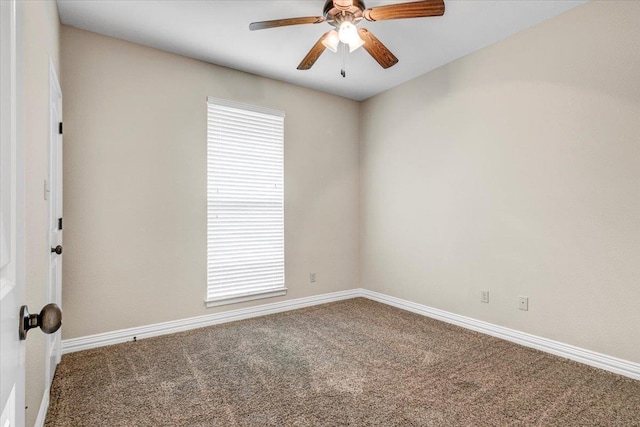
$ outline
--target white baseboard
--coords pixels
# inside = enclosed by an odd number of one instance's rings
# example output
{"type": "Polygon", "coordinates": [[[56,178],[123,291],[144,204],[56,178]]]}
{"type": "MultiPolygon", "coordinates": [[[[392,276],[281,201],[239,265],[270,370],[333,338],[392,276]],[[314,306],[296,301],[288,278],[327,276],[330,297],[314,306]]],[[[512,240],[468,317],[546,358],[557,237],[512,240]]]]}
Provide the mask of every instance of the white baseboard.
{"type": "Polygon", "coordinates": [[[141,339],[174,333],[223,323],[256,317],[318,305],[363,296],[360,289],[343,291],[267,304],[246,308],[179,320],[120,330],[77,338],[62,340],[62,354],[74,352],[131,341],[135,338],[141,339]]]}
{"type": "Polygon", "coordinates": [[[332,293],[268,304],[174,321],[121,330],[61,341],[63,354],[130,341],[135,337],[139,339],[152,337],[234,321],[256,317],[358,297],[362,297],[479,332],[569,359],[635,379],[640,381],[640,364],[613,357],[493,324],[368,290],[360,288],[351,290],[332,293]]]}
{"type": "Polygon", "coordinates": [[[640,364],[613,357],[541,337],[500,326],[409,301],[360,288],[361,295],[369,299],[402,309],[469,329],[552,354],[628,377],[633,379],[640,380],[640,364]]]}
{"type": "Polygon", "coordinates": [[[33,427],[43,427],[45,423],[47,413],[49,405],[50,394],[50,390],[47,386],[47,388],[44,392],[40,407],[33,427]]]}

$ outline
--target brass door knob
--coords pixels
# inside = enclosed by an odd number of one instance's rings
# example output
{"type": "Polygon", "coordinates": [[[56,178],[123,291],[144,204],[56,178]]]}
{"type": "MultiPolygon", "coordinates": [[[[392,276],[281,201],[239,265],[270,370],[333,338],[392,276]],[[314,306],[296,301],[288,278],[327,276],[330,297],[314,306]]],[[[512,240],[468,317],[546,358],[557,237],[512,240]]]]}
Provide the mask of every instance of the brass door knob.
{"type": "Polygon", "coordinates": [[[61,245],[57,245],[55,248],[51,248],[51,253],[55,253],[54,252],[59,255],[62,254],[63,250],[63,247],[61,245]]]}
{"type": "Polygon", "coordinates": [[[62,323],[62,312],[59,306],[53,302],[43,307],[39,314],[29,314],[28,309],[26,305],[22,306],[20,310],[19,327],[19,335],[21,341],[26,339],[28,330],[39,327],[44,333],[49,334],[55,333],[60,327],[62,323]]]}

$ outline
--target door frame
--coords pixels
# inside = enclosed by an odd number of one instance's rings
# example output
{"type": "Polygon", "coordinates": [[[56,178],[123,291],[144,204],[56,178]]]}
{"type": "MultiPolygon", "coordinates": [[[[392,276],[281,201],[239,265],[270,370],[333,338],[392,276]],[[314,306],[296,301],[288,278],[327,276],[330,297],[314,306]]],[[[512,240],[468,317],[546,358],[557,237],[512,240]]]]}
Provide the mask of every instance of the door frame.
{"type": "MultiPolygon", "coordinates": [[[[53,241],[52,225],[57,221],[58,214],[54,211],[58,202],[62,205],[62,183],[58,183],[62,178],[62,158],[57,163],[58,155],[62,155],[62,135],[58,130],[58,123],[62,122],[62,91],[53,61],[49,57],[49,145],[48,149],[49,163],[49,168],[47,188],[48,222],[47,226],[49,246],[52,248],[63,243],[61,237],[57,240],[53,241]],[[55,150],[59,139],[60,147],[60,153],[55,150]],[[58,176],[54,177],[55,172],[58,176]]],[[[55,333],[46,337],[45,361],[45,393],[49,392],[56,366],[61,361],[61,329],[55,333]],[[55,360],[50,360],[53,355],[55,360]]],[[[54,281],[51,274],[53,259],[54,255],[50,255],[48,264],[47,287],[47,303],[55,303],[62,309],[61,286],[61,275],[54,281]]],[[[60,264],[59,268],[62,269],[62,255],[55,255],[56,261],[60,264]]]]}

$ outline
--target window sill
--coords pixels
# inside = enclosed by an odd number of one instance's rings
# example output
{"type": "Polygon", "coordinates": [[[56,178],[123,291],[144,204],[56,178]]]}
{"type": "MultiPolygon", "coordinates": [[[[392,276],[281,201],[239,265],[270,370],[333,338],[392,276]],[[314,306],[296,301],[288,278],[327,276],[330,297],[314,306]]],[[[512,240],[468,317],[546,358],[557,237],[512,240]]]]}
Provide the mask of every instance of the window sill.
{"type": "Polygon", "coordinates": [[[287,288],[279,288],[281,289],[274,290],[262,291],[239,295],[218,298],[204,301],[207,308],[244,302],[260,299],[282,296],[286,295],[287,291],[287,288]]]}

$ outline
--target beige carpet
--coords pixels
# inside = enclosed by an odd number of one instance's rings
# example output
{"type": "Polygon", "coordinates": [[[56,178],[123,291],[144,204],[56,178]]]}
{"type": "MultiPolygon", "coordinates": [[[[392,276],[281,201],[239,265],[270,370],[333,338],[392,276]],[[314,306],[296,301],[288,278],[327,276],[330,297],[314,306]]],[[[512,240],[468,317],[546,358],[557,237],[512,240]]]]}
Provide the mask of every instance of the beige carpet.
{"type": "Polygon", "coordinates": [[[58,426],[509,426],[640,426],[640,381],[636,381],[364,299],[356,299],[305,309],[65,355],[55,375],[46,426],[58,426]]]}

